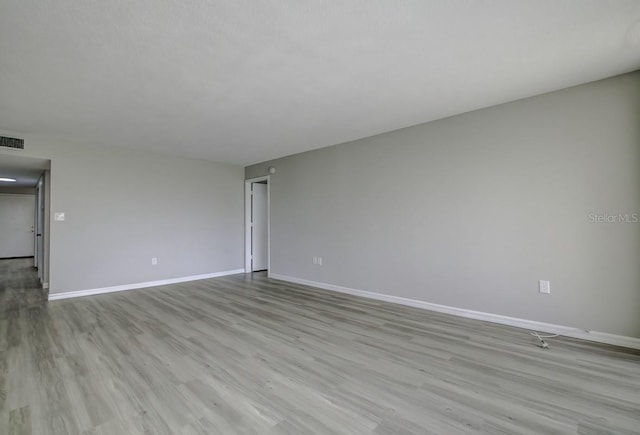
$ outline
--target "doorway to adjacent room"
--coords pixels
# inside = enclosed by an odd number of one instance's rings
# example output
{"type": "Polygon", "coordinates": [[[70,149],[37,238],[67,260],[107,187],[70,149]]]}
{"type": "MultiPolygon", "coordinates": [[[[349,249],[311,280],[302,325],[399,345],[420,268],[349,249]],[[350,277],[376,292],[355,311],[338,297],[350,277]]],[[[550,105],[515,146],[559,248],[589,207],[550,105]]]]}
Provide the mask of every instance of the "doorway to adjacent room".
{"type": "Polygon", "coordinates": [[[245,273],[261,271],[268,271],[270,266],[270,199],[269,176],[245,180],[245,273]]]}

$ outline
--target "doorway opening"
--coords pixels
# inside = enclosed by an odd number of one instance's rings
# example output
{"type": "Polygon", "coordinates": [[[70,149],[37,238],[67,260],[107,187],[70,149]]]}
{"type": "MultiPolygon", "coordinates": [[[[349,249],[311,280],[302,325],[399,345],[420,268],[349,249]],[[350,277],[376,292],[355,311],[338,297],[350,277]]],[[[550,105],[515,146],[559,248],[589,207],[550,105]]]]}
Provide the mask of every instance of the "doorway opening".
{"type": "Polygon", "coordinates": [[[264,271],[268,272],[270,268],[270,199],[269,176],[262,177],[245,180],[245,273],[264,271]]]}
{"type": "Polygon", "coordinates": [[[3,224],[0,230],[0,290],[0,299],[6,302],[10,301],[20,304],[43,300],[47,300],[49,283],[49,232],[50,160],[26,157],[9,154],[0,153],[0,177],[5,181],[0,184],[0,220],[3,224]]]}

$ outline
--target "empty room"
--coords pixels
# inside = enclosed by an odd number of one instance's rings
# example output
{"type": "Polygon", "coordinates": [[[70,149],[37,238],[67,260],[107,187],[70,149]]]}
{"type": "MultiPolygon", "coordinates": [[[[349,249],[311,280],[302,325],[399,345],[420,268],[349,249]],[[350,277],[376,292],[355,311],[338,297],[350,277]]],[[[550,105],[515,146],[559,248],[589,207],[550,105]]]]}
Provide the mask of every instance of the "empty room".
{"type": "Polygon", "coordinates": [[[268,434],[640,434],[640,1],[632,0],[182,1],[74,1],[0,0],[0,434],[268,434]]]}

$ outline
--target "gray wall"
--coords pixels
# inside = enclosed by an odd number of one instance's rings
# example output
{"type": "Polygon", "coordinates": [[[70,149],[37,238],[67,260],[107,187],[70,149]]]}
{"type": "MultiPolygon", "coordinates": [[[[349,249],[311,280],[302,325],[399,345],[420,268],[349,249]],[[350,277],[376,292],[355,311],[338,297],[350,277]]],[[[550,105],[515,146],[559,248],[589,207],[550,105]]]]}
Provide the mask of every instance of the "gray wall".
{"type": "MultiPolygon", "coordinates": [[[[51,159],[48,195],[52,212],[66,212],[66,222],[50,222],[50,294],[129,284],[232,270],[243,268],[243,171],[241,167],[110,147],[76,146],[56,143],[44,138],[19,135],[25,139],[25,151],[19,155],[51,159]],[[158,266],[151,266],[151,257],[158,257],[158,266]]],[[[0,151],[5,154],[18,151],[0,151]]]]}
{"type": "Polygon", "coordinates": [[[640,72],[605,80],[347,143],[251,166],[245,169],[245,178],[265,175],[270,164],[278,169],[271,179],[271,273],[468,309],[640,338],[640,223],[593,223],[589,214],[640,213],[640,72]],[[552,295],[538,294],[538,279],[551,280],[552,295]],[[313,266],[312,256],[323,256],[323,266],[313,266]]]}
{"type": "Polygon", "coordinates": [[[29,257],[33,257],[35,252],[34,243],[34,234],[33,230],[35,227],[36,198],[34,194],[0,193],[0,258],[29,257]]]}
{"type": "Polygon", "coordinates": [[[35,188],[31,187],[4,187],[0,186],[0,193],[5,194],[34,194],[35,196],[35,188]]]}

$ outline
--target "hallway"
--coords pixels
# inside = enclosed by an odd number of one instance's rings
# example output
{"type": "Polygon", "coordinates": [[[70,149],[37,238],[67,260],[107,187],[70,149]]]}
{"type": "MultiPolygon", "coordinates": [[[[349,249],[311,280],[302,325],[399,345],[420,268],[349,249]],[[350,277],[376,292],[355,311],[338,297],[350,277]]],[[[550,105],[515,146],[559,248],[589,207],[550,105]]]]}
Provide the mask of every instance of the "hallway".
{"type": "Polygon", "coordinates": [[[21,258],[17,259],[4,259],[0,260],[0,305],[1,309],[0,314],[0,319],[7,310],[41,303],[47,300],[47,291],[41,288],[37,275],[37,270],[33,265],[33,258],[21,258]]]}

